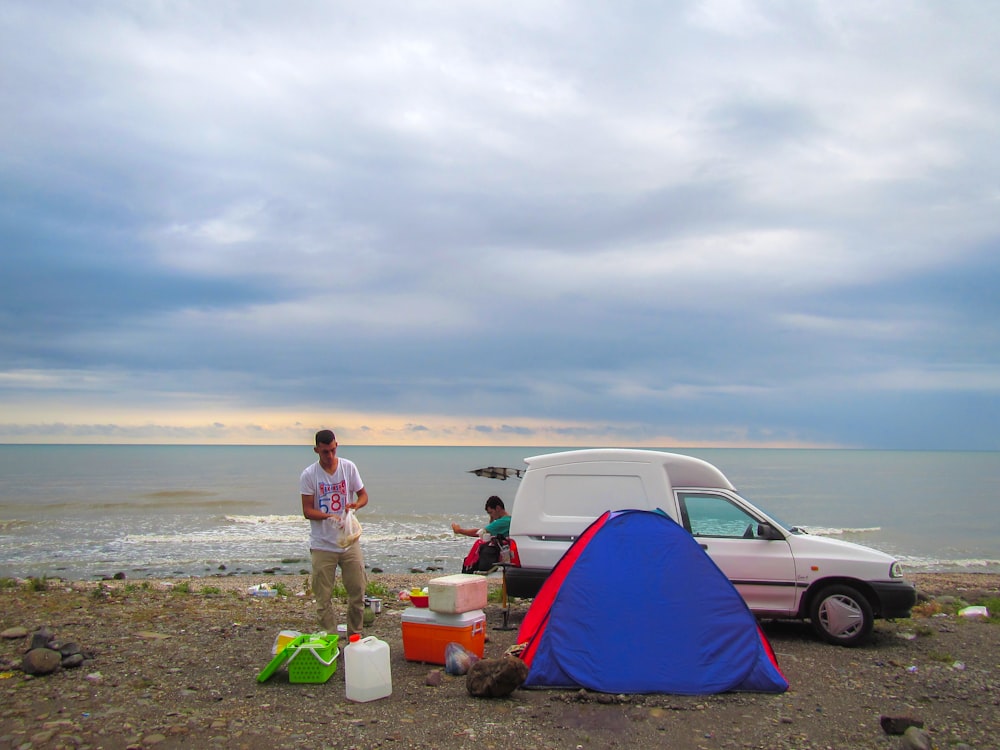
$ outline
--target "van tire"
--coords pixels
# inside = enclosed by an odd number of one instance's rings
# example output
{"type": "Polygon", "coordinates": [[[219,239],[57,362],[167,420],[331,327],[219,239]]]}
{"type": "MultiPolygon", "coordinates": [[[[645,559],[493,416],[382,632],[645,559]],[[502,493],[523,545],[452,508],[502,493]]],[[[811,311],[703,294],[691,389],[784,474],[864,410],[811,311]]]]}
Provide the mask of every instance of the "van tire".
{"type": "Polygon", "coordinates": [[[821,638],[829,643],[849,647],[859,646],[868,640],[873,630],[874,616],[872,608],[867,598],[856,589],[847,585],[837,584],[821,589],[812,600],[810,607],[810,616],[812,627],[821,638]]]}

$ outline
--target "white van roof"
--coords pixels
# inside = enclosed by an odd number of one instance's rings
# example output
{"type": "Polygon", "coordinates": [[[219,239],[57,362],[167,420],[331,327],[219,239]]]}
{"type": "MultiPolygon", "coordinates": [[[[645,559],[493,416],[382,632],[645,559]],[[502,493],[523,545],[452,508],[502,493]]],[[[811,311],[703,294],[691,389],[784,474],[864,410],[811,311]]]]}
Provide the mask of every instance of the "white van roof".
{"type": "Polygon", "coordinates": [[[652,464],[661,465],[669,478],[670,485],[676,488],[723,488],[735,490],[735,488],[722,472],[710,463],[694,457],[662,451],[635,449],[604,448],[575,450],[544,454],[525,458],[529,471],[574,463],[605,462],[652,464]]]}

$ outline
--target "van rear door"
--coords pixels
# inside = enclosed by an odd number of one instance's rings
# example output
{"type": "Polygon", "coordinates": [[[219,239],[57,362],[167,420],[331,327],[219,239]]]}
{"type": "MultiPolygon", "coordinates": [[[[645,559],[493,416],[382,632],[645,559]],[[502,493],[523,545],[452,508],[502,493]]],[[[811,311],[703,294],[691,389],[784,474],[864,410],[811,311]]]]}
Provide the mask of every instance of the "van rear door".
{"type": "MultiPolygon", "coordinates": [[[[664,468],[646,460],[612,460],[605,456],[607,452],[581,451],[529,459],[529,467],[518,490],[511,513],[510,534],[517,544],[520,560],[524,567],[552,569],[571,544],[595,519],[607,510],[639,509],[648,510],[673,497],[664,468]]],[[[673,508],[664,508],[669,515],[675,516],[673,508]]]]}

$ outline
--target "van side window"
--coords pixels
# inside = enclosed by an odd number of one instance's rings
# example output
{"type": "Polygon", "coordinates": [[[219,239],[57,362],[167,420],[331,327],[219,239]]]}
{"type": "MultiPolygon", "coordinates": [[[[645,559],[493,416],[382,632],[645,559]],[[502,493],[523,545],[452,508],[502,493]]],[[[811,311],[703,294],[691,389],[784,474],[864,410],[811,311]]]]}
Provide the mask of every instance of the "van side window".
{"type": "Polygon", "coordinates": [[[737,538],[756,538],[757,520],[733,503],[726,497],[709,493],[679,492],[678,499],[685,527],[696,537],[737,538]]]}

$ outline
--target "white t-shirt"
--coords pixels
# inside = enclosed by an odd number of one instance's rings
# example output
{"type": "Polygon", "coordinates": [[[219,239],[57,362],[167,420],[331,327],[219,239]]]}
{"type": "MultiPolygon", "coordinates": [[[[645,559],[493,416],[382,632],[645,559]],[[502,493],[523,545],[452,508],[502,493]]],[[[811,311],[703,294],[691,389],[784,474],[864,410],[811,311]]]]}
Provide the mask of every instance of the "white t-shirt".
{"type": "MultiPolygon", "coordinates": [[[[356,495],[364,486],[357,468],[353,462],[343,458],[338,458],[338,466],[333,474],[328,474],[317,461],[305,469],[300,476],[300,494],[305,495],[313,495],[315,508],[327,513],[342,515],[346,513],[346,503],[353,502],[356,495]]],[[[338,552],[345,551],[335,543],[338,524],[335,519],[317,520],[310,519],[310,549],[338,552]]]]}

